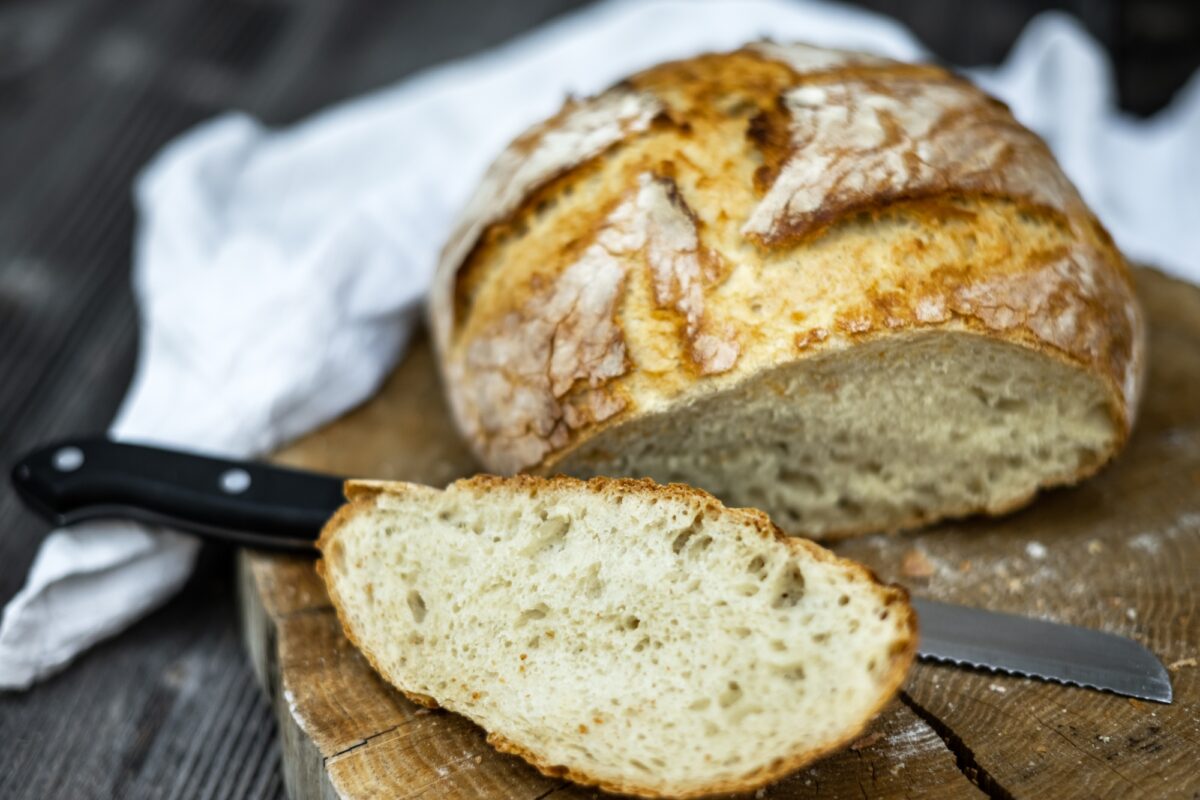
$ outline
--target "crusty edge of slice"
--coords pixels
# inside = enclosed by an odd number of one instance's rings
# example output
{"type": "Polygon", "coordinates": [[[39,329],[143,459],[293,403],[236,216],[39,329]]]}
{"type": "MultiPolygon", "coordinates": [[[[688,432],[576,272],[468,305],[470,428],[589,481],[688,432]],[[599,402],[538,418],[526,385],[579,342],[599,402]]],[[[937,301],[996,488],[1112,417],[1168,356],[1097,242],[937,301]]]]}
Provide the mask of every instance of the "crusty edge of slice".
{"type": "MultiPolygon", "coordinates": [[[[874,586],[884,596],[887,607],[900,608],[905,618],[897,622],[910,632],[890,654],[890,668],[876,704],[849,728],[847,734],[820,747],[797,752],[741,777],[679,792],[671,792],[636,782],[607,780],[549,762],[499,733],[487,731],[487,742],[498,751],[519,756],[545,776],[565,778],[583,786],[593,786],[605,791],[650,798],[695,798],[714,794],[747,792],[764,786],[852,743],[893,697],[905,679],[917,651],[918,623],[904,587],[882,583],[870,568],[838,556],[808,540],[786,536],[764,513],[755,509],[729,508],[725,510],[743,515],[765,538],[773,537],[795,551],[803,551],[819,561],[838,564],[874,586]]],[[[440,491],[418,484],[382,481],[348,480],[344,491],[349,502],[338,510],[322,530],[317,545],[322,557],[315,564],[335,609],[344,634],[380,675],[412,702],[427,708],[439,708],[438,700],[428,695],[406,690],[358,636],[325,569],[326,558],[337,558],[337,537],[347,522],[364,507],[372,506],[381,494],[401,496],[413,492],[440,491]]],[[[562,476],[547,478],[525,475],[506,478],[481,474],[451,485],[478,490],[507,485],[515,488],[554,485],[564,488],[597,490],[603,493],[673,495],[681,499],[715,506],[720,502],[708,492],[681,484],[658,484],[648,479],[598,478],[583,480],[562,476]]]]}

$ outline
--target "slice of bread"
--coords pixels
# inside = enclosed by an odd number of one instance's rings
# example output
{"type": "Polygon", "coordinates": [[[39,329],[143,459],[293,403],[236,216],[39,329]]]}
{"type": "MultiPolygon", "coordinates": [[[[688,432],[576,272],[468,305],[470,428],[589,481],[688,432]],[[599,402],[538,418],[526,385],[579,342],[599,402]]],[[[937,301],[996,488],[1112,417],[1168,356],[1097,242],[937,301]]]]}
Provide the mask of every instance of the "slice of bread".
{"type": "Polygon", "coordinates": [[[915,654],[916,620],[903,589],[880,584],[868,570],[804,540],[787,538],[759,510],[726,508],[709,494],[680,484],[660,485],[647,480],[515,477],[507,479],[483,476],[457,482],[443,491],[415,484],[357,481],[347,483],[348,503],[321,533],[319,569],[347,634],[380,673],[414,701],[459,712],[485,728],[494,747],[520,756],[545,773],[614,791],[650,797],[686,797],[757,788],[852,741],[897,690],[915,654]]]}

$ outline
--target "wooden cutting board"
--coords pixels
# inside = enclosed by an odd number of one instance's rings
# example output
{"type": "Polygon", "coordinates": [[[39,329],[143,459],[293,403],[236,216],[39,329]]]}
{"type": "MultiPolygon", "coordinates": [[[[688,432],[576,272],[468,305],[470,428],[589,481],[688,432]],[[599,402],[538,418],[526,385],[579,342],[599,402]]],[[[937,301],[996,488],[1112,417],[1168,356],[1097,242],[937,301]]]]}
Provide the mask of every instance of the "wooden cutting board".
{"type": "MultiPolygon", "coordinates": [[[[1150,321],[1149,385],[1135,437],[1118,461],[1081,487],[1045,493],[1028,509],[1003,519],[960,521],[902,537],[863,537],[836,548],[922,596],[1065,621],[1130,636],[1144,643],[1170,665],[1177,701],[1165,706],[1052,684],[922,663],[913,670],[904,690],[854,746],[759,793],[759,797],[1195,798],[1200,791],[1200,289],[1139,269],[1137,283],[1150,321]]],[[[281,734],[285,783],[291,798],[490,797],[528,800],[590,796],[596,793],[541,775],[514,757],[499,755],[486,745],[481,730],[457,715],[418,708],[384,683],[345,640],[310,560],[246,552],[240,560],[244,638],[258,675],[276,710],[281,734]]],[[[440,485],[475,469],[446,416],[427,343],[421,340],[373,401],[280,454],[282,463],[346,474],[405,479],[440,485]]]]}

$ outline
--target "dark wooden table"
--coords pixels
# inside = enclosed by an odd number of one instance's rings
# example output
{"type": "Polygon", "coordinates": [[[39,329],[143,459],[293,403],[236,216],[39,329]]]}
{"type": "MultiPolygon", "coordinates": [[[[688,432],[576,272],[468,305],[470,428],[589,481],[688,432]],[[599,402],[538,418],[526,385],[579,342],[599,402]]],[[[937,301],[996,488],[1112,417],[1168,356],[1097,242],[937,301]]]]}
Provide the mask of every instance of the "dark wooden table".
{"type": "MultiPolygon", "coordinates": [[[[341,98],[395,81],[421,67],[485,48],[578,4],[583,0],[528,0],[524,2],[376,3],[366,0],[5,0],[0,12],[0,466],[47,438],[104,429],[113,415],[131,376],[137,345],[137,321],[128,281],[133,216],[129,185],[140,166],[169,138],[226,108],[240,108],[272,123],[288,123],[341,98]]],[[[237,642],[231,553],[206,549],[195,575],[180,595],[126,633],[95,648],[63,673],[26,693],[0,695],[0,797],[11,797],[280,797],[279,752],[273,721],[237,642]]],[[[864,3],[902,17],[939,52],[961,64],[998,59],[1027,18],[1044,4],[1078,11],[1116,57],[1123,105],[1142,112],[1158,108],[1200,61],[1200,13],[1192,3],[1014,2],[995,0],[970,5],[879,0],[864,3]]],[[[22,508],[6,485],[0,489],[0,603],[19,590],[46,526],[22,508]]]]}

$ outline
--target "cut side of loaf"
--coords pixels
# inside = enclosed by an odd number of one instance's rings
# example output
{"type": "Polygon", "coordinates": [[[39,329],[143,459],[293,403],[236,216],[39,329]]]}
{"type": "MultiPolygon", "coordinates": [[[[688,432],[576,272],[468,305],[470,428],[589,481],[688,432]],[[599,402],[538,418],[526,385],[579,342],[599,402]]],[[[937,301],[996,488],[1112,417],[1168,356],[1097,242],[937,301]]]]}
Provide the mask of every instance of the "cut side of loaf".
{"type": "Polygon", "coordinates": [[[661,485],[645,480],[518,477],[509,479],[482,477],[456,482],[444,491],[406,483],[348,482],[346,505],[322,532],[320,570],[346,633],[382,675],[411,698],[463,714],[487,730],[493,746],[522,757],[543,772],[613,791],[648,796],[684,797],[752,790],[852,741],[899,687],[916,651],[916,622],[903,589],[880,584],[868,570],[804,540],[787,538],[757,510],[726,508],[709,494],[681,485],[661,485]]]}
{"type": "Polygon", "coordinates": [[[882,340],[770,370],[731,389],[601,432],[554,467],[579,476],[635,474],[703,486],[731,504],[768,509],[785,531],[828,540],[861,532],[913,527],[943,516],[1005,512],[1029,500],[1040,485],[1069,482],[1098,468],[1115,446],[1118,433],[1109,412],[1107,387],[1086,372],[1029,350],[980,336],[934,332],[882,340]]]}

